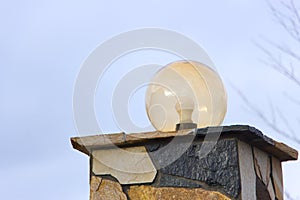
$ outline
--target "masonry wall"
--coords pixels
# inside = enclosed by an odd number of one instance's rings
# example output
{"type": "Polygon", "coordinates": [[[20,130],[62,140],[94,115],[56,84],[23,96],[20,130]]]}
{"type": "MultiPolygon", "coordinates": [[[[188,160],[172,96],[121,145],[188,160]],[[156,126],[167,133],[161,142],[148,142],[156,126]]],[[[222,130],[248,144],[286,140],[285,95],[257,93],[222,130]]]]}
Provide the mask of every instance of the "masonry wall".
{"type": "MultiPolygon", "coordinates": [[[[169,143],[169,141],[151,142],[144,146],[149,154],[154,165],[158,170],[152,183],[128,184],[120,184],[116,177],[106,175],[98,176],[93,172],[98,170],[92,167],[91,186],[91,200],[106,199],[133,199],[131,200],[147,199],[219,199],[272,200],[276,198],[279,200],[283,199],[282,190],[282,185],[281,162],[274,157],[246,143],[234,138],[228,138],[219,140],[211,151],[207,155],[203,156],[199,155],[203,141],[195,140],[185,153],[180,156],[176,161],[167,166],[161,167],[159,163],[165,163],[164,159],[168,159],[178,152],[185,144],[181,143],[172,146],[164,156],[150,153],[160,149],[169,143]]],[[[95,158],[93,162],[98,162],[95,158]]]]}
{"type": "Polygon", "coordinates": [[[83,137],[71,138],[72,145],[76,149],[90,156],[90,200],[104,200],[125,199],[129,200],[152,199],[206,199],[261,200],[283,200],[283,187],[281,162],[291,160],[297,160],[298,152],[294,149],[269,138],[253,127],[241,125],[212,127],[202,129],[182,130],[175,132],[154,132],[130,134],[126,135],[122,133],[114,134],[105,134],[83,137]]]}

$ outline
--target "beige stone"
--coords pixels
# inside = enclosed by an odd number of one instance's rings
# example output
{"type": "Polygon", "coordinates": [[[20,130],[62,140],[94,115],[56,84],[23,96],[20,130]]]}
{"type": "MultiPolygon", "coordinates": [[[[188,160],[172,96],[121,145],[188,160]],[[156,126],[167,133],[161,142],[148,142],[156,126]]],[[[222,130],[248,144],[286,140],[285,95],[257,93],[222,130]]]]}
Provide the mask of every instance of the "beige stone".
{"type": "Polygon", "coordinates": [[[145,183],[149,183],[153,182],[157,172],[155,167],[152,162],[144,146],[140,146],[136,147],[120,148],[97,150],[92,151],[93,158],[92,163],[92,170],[95,175],[111,175],[117,179],[121,184],[130,184],[145,183]]]}
{"type": "Polygon", "coordinates": [[[114,181],[110,180],[103,179],[100,177],[93,176],[91,177],[90,188],[90,200],[128,200],[124,192],[123,194],[122,188],[120,184],[114,181]]]}
{"type": "Polygon", "coordinates": [[[282,168],[281,163],[277,158],[273,157],[272,158],[272,174],[274,183],[275,193],[276,196],[278,200],[283,200],[283,185],[282,168]]]}
{"type": "Polygon", "coordinates": [[[268,185],[267,184],[267,189],[271,198],[271,200],[275,200],[275,195],[274,188],[272,182],[272,181],[270,178],[268,185]]]}
{"type": "Polygon", "coordinates": [[[270,162],[269,155],[261,150],[254,147],[254,158],[255,170],[257,175],[263,182],[266,186],[268,185],[270,178],[270,162]]]}
{"type": "Polygon", "coordinates": [[[253,158],[252,150],[251,146],[241,141],[238,141],[239,164],[240,169],[241,185],[241,199],[244,200],[256,200],[256,174],[255,174],[253,158]]]}
{"type": "Polygon", "coordinates": [[[149,186],[142,185],[140,186],[131,186],[129,190],[128,191],[128,195],[131,200],[193,200],[191,199],[200,200],[229,200],[231,199],[217,191],[210,191],[199,188],[192,189],[186,188],[179,188],[165,187],[157,188],[149,186]]]}

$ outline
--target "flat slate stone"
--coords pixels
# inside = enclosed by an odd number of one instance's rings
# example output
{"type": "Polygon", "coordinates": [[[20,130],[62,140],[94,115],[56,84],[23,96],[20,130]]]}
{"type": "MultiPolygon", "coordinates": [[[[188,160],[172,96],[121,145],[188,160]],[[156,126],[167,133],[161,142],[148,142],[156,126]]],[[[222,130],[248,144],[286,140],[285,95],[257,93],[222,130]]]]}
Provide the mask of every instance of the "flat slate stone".
{"type": "Polygon", "coordinates": [[[184,178],[182,177],[174,176],[166,174],[159,174],[153,184],[151,184],[152,186],[159,187],[176,187],[193,188],[201,188],[203,187],[203,183],[193,180],[184,178]]]}
{"type": "Polygon", "coordinates": [[[231,126],[221,126],[204,128],[198,129],[182,130],[175,132],[160,132],[158,131],[141,133],[123,134],[125,133],[106,134],[102,134],[90,136],[80,137],[75,137],[71,138],[72,147],[90,156],[92,149],[107,148],[114,147],[115,145],[120,146],[133,146],[136,144],[146,144],[150,141],[156,140],[168,139],[176,137],[184,137],[188,135],[198,138],[203,138],[209,133],[216,133],[220,132],[220,138],[237,138],[266,152],[278,158],[280,161],[297,160],[298,156],[298,152],[294,149],[282,143],[277,142],[270,138],[262,134],[262,132],[255,128],[247,125],[235,125],[231,126]]]}
{"type": "Polygon", "coordinates": [[[118,180],[120,184],[127,184],[148,183],[152,183],[155,177],[157,172],[155,167],[152,162],[144,146],[138,146],[134,147],[109,149],[105,149],[95,150],[92,153],[92,172],[96,175],[110,175],[114,177],[118,180]]]}
{"type": "Polygon", "coordinates": [[[268,185],[270,177],[271,170],[270,167],[271,167],[269,155],[262,151],[254,147],[253,148],[254,163],[256,174],[263,182],[266,185],[268,185]]]}
{"type": "Polygon", "coordinates": [[[248,144],[244,142],[238,140],[239,165],[240,169],[241,181],[241,199],[244,200],[255,200],[256,198],[256,175],[254,167],[254,163],[252,151],[252,147],[248,144]]]}
{"type": "Polygon", "coordinates": [[[283,200],[283,182],[282,167],[281,162],[276,158],[272,157],[272,176],[274,184],[276,198],[279,200],[283,200]]]}

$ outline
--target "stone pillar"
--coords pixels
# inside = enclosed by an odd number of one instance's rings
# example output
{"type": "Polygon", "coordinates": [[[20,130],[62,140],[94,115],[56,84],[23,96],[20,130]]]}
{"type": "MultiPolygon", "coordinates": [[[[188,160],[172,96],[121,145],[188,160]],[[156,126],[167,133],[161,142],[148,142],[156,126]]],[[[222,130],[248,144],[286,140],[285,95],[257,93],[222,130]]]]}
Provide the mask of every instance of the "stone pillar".
{"type": "Polygon", "coordinates": [[[90,156],[90,200],[108,199],[106,200],[122,199],[139,200],[174,199],[178,200],[199,199],[211,200],[215,199],[268,200],[283,200],[283,187],[281,161],[296,160],[298,156],[297,151],[264,135],[258,130],[252,127],[236,125],[234,126],[224,126],[201,129],[182,130],[168,133],[156,132],[128,134],[112,134],[71,138],[71,142],[74,148],[90,156]]]}

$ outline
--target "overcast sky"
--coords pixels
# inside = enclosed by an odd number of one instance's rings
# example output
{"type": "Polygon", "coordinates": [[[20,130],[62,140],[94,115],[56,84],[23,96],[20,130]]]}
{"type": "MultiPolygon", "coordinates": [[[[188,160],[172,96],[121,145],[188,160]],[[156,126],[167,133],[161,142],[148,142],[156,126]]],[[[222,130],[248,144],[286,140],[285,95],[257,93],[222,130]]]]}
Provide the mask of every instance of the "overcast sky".
{"type": "MultiPolygon", "coordinates": [[[[286,36],[280,27],[273,20],[266,2],[261,0],[195,1],[79,1],[75,0],[71,1],[20,1],[2,1],[0,8],[0,130],[1,137],[0,154],[0,191],[1,199],[43,200],[64,199],[80,200],[87,199],[89,194],[88,175],[88,157],[72,149],[69,138],[78,135],[73,119],[72,102],[73,88],[82,64],[92,50],[111,37],[125,31],[146,27],[155,27],[172,30],[188,36],[202,46],[213,60],[219,73],[223,80],[228,94],[228,111],[223,124],[249,124],[256,127],[269,136],[299,149],[299,146],[274,132],[252,113],[230,85],[233,84],[242,90],[256,106],[270,114],[270,102],[284,112],[294,128],[300,128],[295,121],[297,115],[295,105],[287,102],[283,95],[284,91],[299,98],[296,87],[279,74],[269,69],[259,61],[263,56],[252,41],[260,41],[261,35],[277,42],[286,42],[286,36]]],[[[295,197],[300,198],[298,182],[300,165],[299,161],[284,164],[284,187],[295,197]]],[[[119,68],[131,69],[134,64],[141,64],[150,58],[144,55],[130,55],[113,64],[114,69],[106,77],[114,77],[119,68]]],[[[131,106],[132,119],[143,125],[147,120],[143,105],[140,101],[136,107],[131,106]]],[[[102,108],[102,101],[96,98],[97,116],[110,119],[111,110],[102,108]]],[[[153,61],[163,65],[174,60],[170,55],[160,55],[157,51],[153,56],[153,61]]],[[[120,132],[112,120],[104,127],[107,132],[120,132]]],[[[97,91],[97,98],[104,94],[99,94],[103,91],[97,91]]],[[[142,96],[142,90],[138,94],[142,96]]]]}

